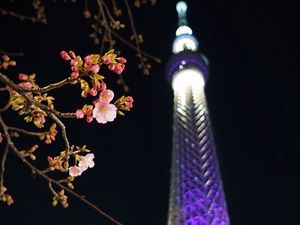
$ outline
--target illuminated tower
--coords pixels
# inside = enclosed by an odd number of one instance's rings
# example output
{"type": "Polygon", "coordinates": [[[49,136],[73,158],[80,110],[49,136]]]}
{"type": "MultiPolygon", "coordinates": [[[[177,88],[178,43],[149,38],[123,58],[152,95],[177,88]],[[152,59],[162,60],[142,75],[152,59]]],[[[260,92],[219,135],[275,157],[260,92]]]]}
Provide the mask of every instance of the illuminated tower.
{"type": "Polygon", "coordinates": [[[167,78],[171,82],[174,93],[173,137],[173,144],[170,193],[169,206],[168,225],[229,225],[229,221],[217,159],[213,137],[209,119],[204,90],[205,83],[208,77],[208,62],[205,56],[196,52],[198,48],[198,43],[187,23],[186,14],[187,6],[185,2],[179,1],[176,6],[179,18],[179,26],[176,32],[176,37],[173,44],[173,55],[169,61],[167,68],[167,78]]]}

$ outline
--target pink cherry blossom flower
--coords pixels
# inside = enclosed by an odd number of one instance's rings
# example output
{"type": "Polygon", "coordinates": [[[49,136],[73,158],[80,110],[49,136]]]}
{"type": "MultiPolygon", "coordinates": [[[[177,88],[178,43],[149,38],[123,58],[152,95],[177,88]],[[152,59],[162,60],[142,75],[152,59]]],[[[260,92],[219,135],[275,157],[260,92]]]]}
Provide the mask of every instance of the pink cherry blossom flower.
{"type": "Polygon", "coordinates": [[[97,103],[96,101],[95,107],[93,111],[93,117],[96,118],[97,122],[100,123],[104,124],[108,122],[109,120],[109,122],[113,121],[116,117],[117,111],[117,109],[114,104],[101,103],[99,100],[97,103]]]}
{"type": "Polygon", "coordinates": [[[79,119],[84,118],[84,113],[82,109],[78,109],[76,112],[76,116],[78,120],[79,119]]]}
{"type": "Polygon", "coordinates": [[[71,166],[73,167],[69,167],[69,175],[73,177],[76,177],[81,175],[84,170],[81,169],[83,168],[76,166],[71,166]]]}
{"type": "Polygon", "coordinates": [[[81,169],[83,171],[87,170],[88,168],[92,168],[96,165],[95,164],[93,160],[95,157],[93,153],[90,153],[85,156],[81,156],[81,157],[80,161],[78,165],[81,169]]]}
{"type": "Polygon", "coordinates": [[[99,102],[104,103],[102,104],[106,104],[110,103],[110,102],[114,97],[114,92],[112,90],[108,89],[104,90],[100,93],[99,98],[99,102]]]}

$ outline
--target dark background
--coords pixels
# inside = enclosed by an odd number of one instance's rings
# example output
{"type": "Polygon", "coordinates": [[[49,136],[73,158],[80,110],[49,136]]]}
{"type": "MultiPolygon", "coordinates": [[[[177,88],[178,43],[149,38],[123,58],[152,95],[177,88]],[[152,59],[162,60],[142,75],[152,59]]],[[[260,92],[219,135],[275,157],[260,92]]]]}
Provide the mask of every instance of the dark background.
{"type": "MultiPolygon", "coordinates": [[[[277,3],[264,1],[188,1],[189,8],[188,21],[200,43],[200,51],[206,55],[210,62],[211,75],[206,87],[206,93],[215,137],[231,223],[231,225],[299,225],[300,152],[299,111],[299,34],[299,12],[296,6],[286,2],[277,3]]],[[[136,67],[137,61],[132,51],[121,45],[117,47],[128,60],[127,68],[123,75],[130,88],[129,94],[135,98],[134,109],[124,117],[120,117],[113,123],[102,125],[96,123],[88,124],[80,120],[64,120],[68,128],[68,134],[72,143],[79,145],[87,144],[96,155],[96,166],[88,171],[75,182],[75,189],[126,225],[165,225],[167,220],[171,149],[172,121],[172,91],[165,79],[165,65],[171,53],[171,47],[177,26],[176,1],[159,0],[156,6],[134,10],[138,29],[144,36],[143,50],[162,58],[162,64],[152,63],[152,71],[149,77],[143,76],[136,67]]],[[[15,52],[22,51],[26,55],[16,59],[19,66],[11,71],[10,76],[15,77],[20,72],[37,73],[37,78],[41,85],[63,79],[69,74],[68,65],[59,58],[60,50],[72,50],[81,55],[97,52],[97,48],[87,36],[91,31],[89,22],[82,18],[83,3],[69,4],[47,2],[48,25],[21,22],[11,17],[0,17],[0,49],[15,52]]],[[[39,177],[34,178],[26,167],[14,155],[9,155],[5,183],[15,200],[15,204],[9,207],[0,203],[0,224],[48,225],[77,224],[91,225],[100,224],[113,224],[71,196],[69,209],[64,209],[60,206],[54,208],[50,205],[52,197],[45,182],[39,177]]],[[[75,111],[79,106],[79,89],[75,87],[67,87],[53,93],[57,99],[56,108],[62,111],[75,111]]],[[[47,151],[50,155],[61,150],[62,141],[58,140],[52,147],[41,147],[41,151],[47,151]]],[[[21,124],[22,119],[17,119],[11,115],[2,115],[12,123],[21,124]]],[[[29,147],[32,143],[23,140],[18,146],[29,147]]],[[[110,84],[112,88],[119,89],[118,94],[122,94],[120,86],[110,84]]],[[[116,80],[112,74],[110,80],[113,84],[116,80]]],[[[17,3],[17,10],[24,10],[17,3]]]]}

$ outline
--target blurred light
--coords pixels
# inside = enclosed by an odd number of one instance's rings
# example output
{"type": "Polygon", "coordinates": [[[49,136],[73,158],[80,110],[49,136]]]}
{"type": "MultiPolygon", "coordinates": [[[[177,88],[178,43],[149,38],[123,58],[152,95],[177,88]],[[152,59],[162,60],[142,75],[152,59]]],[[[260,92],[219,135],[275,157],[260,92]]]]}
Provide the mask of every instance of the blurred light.
{"type": "Polygon", "coordinates": [[[180,52],[186,50],[196,51],[198,47],[198,43],[194,36],[190,35],[179,35],[174,41],[173,46],[173,50],[172,50],[175,54],[180,52]]]}
{"type": "Polygon", "coordinates": [[[176,9],[179,15],[185,15],[187,10],[187,4],[183,1],[179,1],[176,5],[176,9]]]}
{"type": "Polygon", "coordinates": [[[203,75],[201,71],[197,69],[190,68],[188,69],[184,69],[180,70],[176,73],[174,75],[172,82],[172,86],[174,90],[182,91],[186,92],[184,91],[188,88],[191,88],[200,89],[204,87],[205,83],[205,81],[203,75]]]}
{"type": "Polygon", "coordinates": [[[178,28],[176,31],[176,36],[182,35],[183,34],[187,34],[191,35],[193,34],[192,29],[188,26],[184,25],[179,27],[178,28]]]}

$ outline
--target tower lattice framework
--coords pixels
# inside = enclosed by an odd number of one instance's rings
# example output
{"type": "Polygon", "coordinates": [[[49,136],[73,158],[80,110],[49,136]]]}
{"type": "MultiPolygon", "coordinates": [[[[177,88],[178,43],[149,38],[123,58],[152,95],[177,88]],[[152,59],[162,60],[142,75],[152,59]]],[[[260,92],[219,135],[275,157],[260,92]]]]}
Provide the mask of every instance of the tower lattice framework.
{"type": "Polygon", "coordinates": [[[170,60],[167,69],[167,77],[172,83],[174,94],[173,135],[173,146],[172,157],[171,180],[169,206],[168,225],[229,225],[229,221],[218,162],[208,112],[204,90],[205,82],[208,77],[208,62],[205,56],[196,52],[198,43],[195,43],[196,49],[193,45],[189,48],[189,40],[196,40],[194,37],[190,38],[186,35],[191,35],[193,34],[182,33],[177,36],[174,42],[173,51],[175,54],[170,60]],[[184,49],[177,52],[174,50],[176,49],[184,49]],[[185,45],[177,47],[176,44],[180,44],[185,45]],[[185,43],[186,36],[188,38],[185,43]]]}

